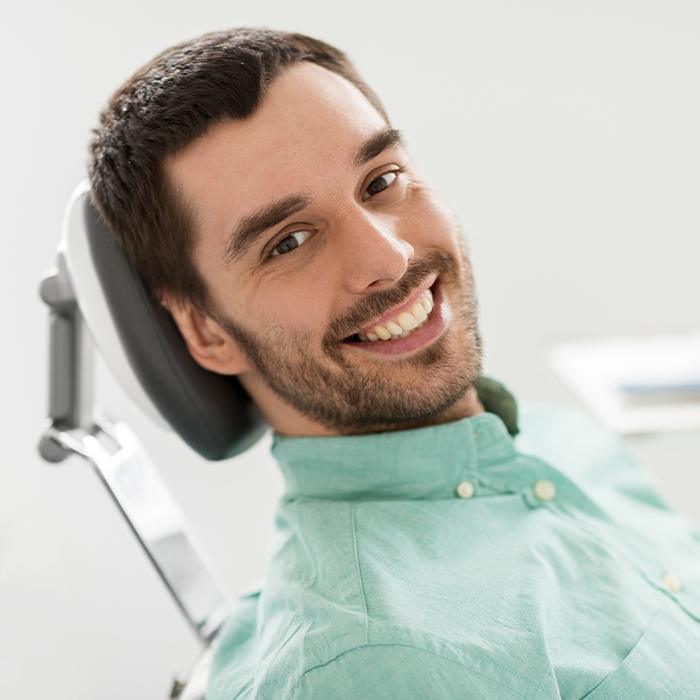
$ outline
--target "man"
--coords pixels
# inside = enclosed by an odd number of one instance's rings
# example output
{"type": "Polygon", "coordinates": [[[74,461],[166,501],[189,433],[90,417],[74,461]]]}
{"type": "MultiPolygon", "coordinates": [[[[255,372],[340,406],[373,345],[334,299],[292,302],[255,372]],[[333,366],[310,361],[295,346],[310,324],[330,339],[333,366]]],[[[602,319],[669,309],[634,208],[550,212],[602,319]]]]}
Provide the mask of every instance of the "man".
{"type": "Polygon", "coordinates": [[[91,145],[90,174],[94,201],[153,294],[171,312],[194,359],[209,371],[236,376],[273,428],[272,450],[286,482],[275,518],[276,534],[262,589],[243,597],[220,633],[207,699],[398,698],[700,698],[700,529],[669,509],[619,442],[578,412],[531,411],[517,427],[511,396],[500,383],[482,377],[474,282],[467,247],[455,216],[419,174],[377,97],[341,51],[311,37],[261,28],[211,33],[162,52],[113,95],[91,145]]]}

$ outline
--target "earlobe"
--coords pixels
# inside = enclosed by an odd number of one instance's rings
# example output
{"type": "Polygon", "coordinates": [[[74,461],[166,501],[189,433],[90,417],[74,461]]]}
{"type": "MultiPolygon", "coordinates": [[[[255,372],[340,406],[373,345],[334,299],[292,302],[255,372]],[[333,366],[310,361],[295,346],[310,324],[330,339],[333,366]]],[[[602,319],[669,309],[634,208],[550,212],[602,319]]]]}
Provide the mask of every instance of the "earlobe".
{"type": "Polygon", "coordinates": [[[242,373],[250,368],[238,345],[222,327],[219,323],[189,303],[176,303],[166,297],[161,297],[161,303],[171,314],[191,355],[196,362],[206,369],[220,374],[231,375],[242,373]]]}

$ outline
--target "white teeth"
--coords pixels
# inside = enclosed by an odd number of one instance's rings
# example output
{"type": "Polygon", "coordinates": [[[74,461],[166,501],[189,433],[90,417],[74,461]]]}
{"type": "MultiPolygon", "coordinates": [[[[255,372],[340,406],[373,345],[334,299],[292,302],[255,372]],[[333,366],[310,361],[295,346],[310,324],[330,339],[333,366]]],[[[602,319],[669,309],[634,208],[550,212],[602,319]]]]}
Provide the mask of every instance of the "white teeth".
{"type": "Polygon", "coordinates": [[[400,326],[405,330],[411,330],[415,328],[418,324],[417,320],[412,314],[407,312],[402,312],[399,316],[397,320],[400,326]]]}
{"type": "Polygon", "coordinates": [[[434,306],[432,292],[428,289],[423,292],[418,302],[413,305],[410,312],[403,312],[396,319],[389,321],[384,325],[376,325],[367,333],[358,332],[359,340],[374,342],[380,340],[385,341],[395,338],[405,337],[415,330],[425,325],[434,306]]]}
{"type": "Polygon", "coordinates": [[[392,335],[399,336],[403,334],[403,330],[400,325],[392,321],[388,321],[386,328],[390,331],[392,335]]]}
{"type": "Polygon", "coordinates": [[[427,314],[424,308],[420,303],[416,303],[412,308],[412,312],[413,316],[417,319],[419,323],[427,319],[427,314]]]}
{"type": "Polygon", "coordinates": [[[391,333],[384,327],[380,325],[376,325],[373,330],[382,340],[389,340],[391,337],[391,333]]]}
{"type": "Polygon", "coordinates": [[[421,298],[420,301],[427,313],[431,313],[430,312],[434,306],[434,300],[431,291],[428,289],[421,298]]]}

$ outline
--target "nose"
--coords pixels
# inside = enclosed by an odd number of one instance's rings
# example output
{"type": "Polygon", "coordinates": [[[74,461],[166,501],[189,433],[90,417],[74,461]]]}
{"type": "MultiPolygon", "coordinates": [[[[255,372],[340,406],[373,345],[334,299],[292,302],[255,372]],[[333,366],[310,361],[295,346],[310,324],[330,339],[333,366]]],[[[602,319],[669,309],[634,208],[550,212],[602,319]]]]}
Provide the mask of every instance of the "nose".
{"type": "Polygon", "coordinates": [[[416,252],[409,241],[397,234],[395,218],[357,209],[352,216],[348,216],[343,222],[343,229],[340,238],[339,259],[346,288],[352,294],[365,294],[369,291],[377,291],[395,286],[397,282],[405,273],[410,261],[416,252]]]}

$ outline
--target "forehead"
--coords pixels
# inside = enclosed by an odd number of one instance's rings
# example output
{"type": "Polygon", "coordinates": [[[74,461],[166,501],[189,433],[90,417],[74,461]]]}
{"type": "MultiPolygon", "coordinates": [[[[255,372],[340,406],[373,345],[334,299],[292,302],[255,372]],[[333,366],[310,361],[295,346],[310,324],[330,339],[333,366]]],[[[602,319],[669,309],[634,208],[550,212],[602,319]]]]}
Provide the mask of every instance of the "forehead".
{"type": "Polygon", "coordinates": [[[383,118],[360,91],[344,78],[315,64],[302,62],[291,66],[273,80],[255,112],[246,120],[227,120],[217,124],[175,156],[167,159],[165,165],[167,175],[194,213],[199,230],[220,231],[235,224],[235,218],[256,205],[327,181],[331,168],[341,167],[346,170],[358,143],[385,124],[383,118]]]}

